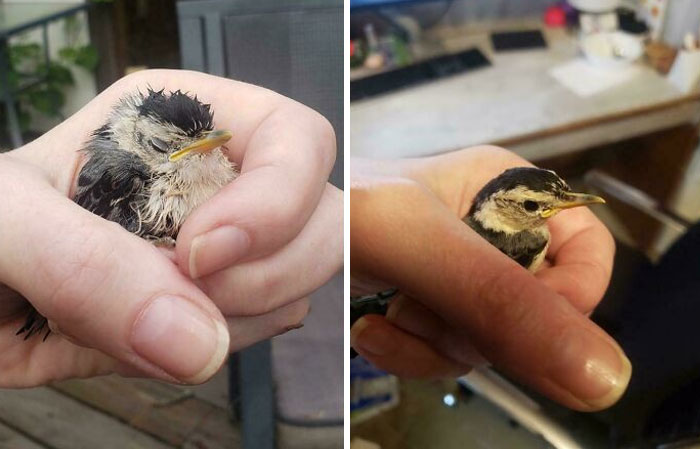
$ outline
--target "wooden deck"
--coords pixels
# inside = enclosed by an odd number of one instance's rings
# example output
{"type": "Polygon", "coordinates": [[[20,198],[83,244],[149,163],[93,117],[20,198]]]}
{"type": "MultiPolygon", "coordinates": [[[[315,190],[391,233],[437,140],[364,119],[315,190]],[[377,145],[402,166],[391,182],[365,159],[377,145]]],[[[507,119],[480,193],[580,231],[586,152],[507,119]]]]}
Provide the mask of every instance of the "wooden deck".
{"type": "Polygon", "coordinates": [[[190,388],[179,387],[159,382],[110,376],[85,380],[73,380],[56,383],[50,386],[23,390],[0,390],[0,449],[138,449],[147,448],[228,449],[241,447],[239,426],[233,422],[226,407],[226,372],[222,371],[206,385],[190,388]]]}

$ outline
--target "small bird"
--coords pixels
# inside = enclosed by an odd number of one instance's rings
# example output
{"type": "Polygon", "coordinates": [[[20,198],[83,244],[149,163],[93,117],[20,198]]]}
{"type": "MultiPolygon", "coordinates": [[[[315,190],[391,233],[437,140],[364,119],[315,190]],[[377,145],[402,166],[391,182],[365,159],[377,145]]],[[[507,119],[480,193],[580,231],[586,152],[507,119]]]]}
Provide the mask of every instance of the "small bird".
{"type": "MultiPolygon", "coordinates": [[[[487,183],[476,195],[468,213],[462,220],[495,247],[525,268],[532,272],[536,271],[544,259],[550,242],[550,235],[546,221],[562,210],[598,203],[605,203],[604,199],[598,196],[573,192],[566,182],[553,171],[534,167],[519,167],[509,169],[487,183]]],[[[351,324],[367,313],[385,314],[391,299],[399,291],[394,288],[372,295],[351,298],[351,324]]]]}
{"type": "MultiPolygon", "coordinates": [[[[158,245],[174,246],[178,231],[189,214],[237,176],[237,168],[227,158],[220,148],[233,136],[228,130],[214,130],[211,106],[179,90],[169,93],[148,88],[145,95],[139,91],[125,96],[113,108],[105,124],[94,132],[81,151],[86,160],[78,176],[77,188],[74,200],[80,206],[106,219],[117,223],[130,232],[158,245]]],[[[46,328],[47,320],[33,308],[24,325],[16,334],[24,334],[24,340],[46,328]]]]}
{"type": "Polygon", "coordinates": [[[576,207],[605,202],[603,198],[593,195],[572,192],[568,184],[553,171],[532,167],[510,168],[489,182],[478,192],[468,213],[463,221],[495,247],[530,271],[535,272],[544,259],[548,248],[550,236],[546,221],[562,210],[576,207]]]}

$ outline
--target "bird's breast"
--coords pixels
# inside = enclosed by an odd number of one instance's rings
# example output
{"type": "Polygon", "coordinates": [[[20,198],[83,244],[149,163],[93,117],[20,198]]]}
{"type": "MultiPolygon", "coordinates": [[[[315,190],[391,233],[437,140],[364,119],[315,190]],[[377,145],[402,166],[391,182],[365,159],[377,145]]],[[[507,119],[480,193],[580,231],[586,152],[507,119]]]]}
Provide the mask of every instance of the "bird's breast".
{"type": "Polygon", "coordinates": [[[534,272],[541,264],[544,259],[549,243],[549,239],[550,235],[546,224],[535,228],[513,233],[493,230],[486,227],[472,216],[469,216],[464,219],[469,226],[495,247],[527,269],[534,272]]]}
{"type": "Polygon", "coordinates": [[[236,177],[237,172],[233,164],[225,158],[219,149],[215,153],[211,153],[202,157],[196,156],[180,163],[170,163],[171,167],[155,174],[150,185],[150,192],[142,206],[142,222],[148,228],[153,230],[152,234],[172,237],[175,238],[180,227],[191,212],[212,197],[223,187],[236,177]]]}

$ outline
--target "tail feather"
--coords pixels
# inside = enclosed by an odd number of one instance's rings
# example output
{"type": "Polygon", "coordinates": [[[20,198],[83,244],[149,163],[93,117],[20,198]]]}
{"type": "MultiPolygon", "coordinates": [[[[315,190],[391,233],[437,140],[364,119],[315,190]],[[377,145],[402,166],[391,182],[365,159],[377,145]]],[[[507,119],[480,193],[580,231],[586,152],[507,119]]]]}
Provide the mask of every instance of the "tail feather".
{"type": "Polygon", "coordinates": [[[45,329],[45,334],[43,338],[44,342],[47,338],[51,331],[48,327],[48,320],[40,314],[34,309],[32,309],[27,316],[24,324],[16,333],[16,335],[24,334],[24,340],[29,339],[32,335],[42,333],[45,329]]]}

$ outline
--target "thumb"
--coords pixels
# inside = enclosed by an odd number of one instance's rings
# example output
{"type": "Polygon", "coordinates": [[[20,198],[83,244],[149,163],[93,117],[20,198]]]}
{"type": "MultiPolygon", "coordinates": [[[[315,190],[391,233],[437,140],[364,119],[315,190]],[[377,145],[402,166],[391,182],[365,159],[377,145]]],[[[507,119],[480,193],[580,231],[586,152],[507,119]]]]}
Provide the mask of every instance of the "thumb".
{"type": "Polygon", "coordinates": [[[152,376],[167,380],[194,383],[204,382],[217,371],[228,354],[229,336],[224,319],[208,298],[182,275],[168,258],[147,242],[130,234],[118,226],[84,210],[52,188],[39,172],[7,156],[0,159],[0,241],[0,281],[21,293],[43,315],[56,324],[61,331],[78,343],[97,349],[152,376]]]}

